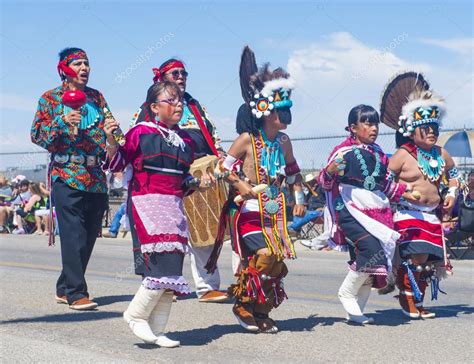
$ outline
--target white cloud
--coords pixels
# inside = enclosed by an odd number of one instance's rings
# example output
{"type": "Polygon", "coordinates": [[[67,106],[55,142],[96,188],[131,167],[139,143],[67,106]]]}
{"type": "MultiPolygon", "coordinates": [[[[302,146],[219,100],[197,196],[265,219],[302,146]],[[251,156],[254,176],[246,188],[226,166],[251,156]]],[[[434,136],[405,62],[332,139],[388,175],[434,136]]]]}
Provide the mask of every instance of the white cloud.
{"type": "Polygon", "coordinates": [[[371,47],[354,38],[351,34],[343,32],[331,34],[318,42],[292,52],[288,62],[288,70],[295,79],[297,83],[294,95],[295,105],[294,111],[296,116],[294,129],[312,134],[331,134],[343,132],[348,113],[351,107],[361,103],[369,104],[377,108],[380,94],[386,82],[396,73],[405,69],[412,69],[429,73],[433,69],[426,63],[411,63],[400,58],[393,52],[409,35],[403,32],[381,49],[371,47]]]}
{"type": "Polygon", "coordinates": [[[474,48],[474,38],[469,38],[464,38],[440,39],[426,38],[419,39],[422,43],[427,44],[434,45],[451,51],[463,55],[472,55],[474,48]]]}
{"type": "MultiPolygon", "coordinates": [[[[344,134],[348,113],[353,106],[363,103],[379,109],[380,97],[385,85],[396,73],[406,70],[422,71],[435,91],[445,97],[448,111],[444,123],[446,127],[461,127],[472,121],[472,69],[454,66],[455,60],[449,60],[450,64],[443,64],[443,67],[429,64],[427,59],[423,59],[423,52],[419,53],[419,61],[412,62],[397,56],[397,48],[410,36],[406,33],[401,33],[381,48],[375,48],[354,38],[351,34],[343,32],[331,34],[305,47],[294,50],[290,55],[287,68],[289,72],[295,79],[297,84],[293,96],[294,103],[293,112],[293,125],[288,130],[291,136],[315,136],[344,134]]],[[[319,159],[326,157],[329,147],[326,141],[314,141],[312,147],[305,145],[306,151],[295,150],[298,158],[315,158],[314,153],[319,154],[313,164],[319,166],[319,159]]],[[[333,147],[338,140],[331,140],[333,147]]]]}

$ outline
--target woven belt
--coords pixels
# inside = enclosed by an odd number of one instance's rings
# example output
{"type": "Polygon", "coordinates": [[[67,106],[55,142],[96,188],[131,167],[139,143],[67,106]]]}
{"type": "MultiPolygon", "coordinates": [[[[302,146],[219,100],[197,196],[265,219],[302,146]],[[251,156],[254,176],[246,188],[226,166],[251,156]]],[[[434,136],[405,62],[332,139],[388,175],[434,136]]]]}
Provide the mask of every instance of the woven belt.
{"type": "Polygon", "coordinates": [[[55,154],[53,158],[54,162],[60,164],[64,164],[68,163],[68,162],[77,164],[86,165],[87,167],[91,167],[98,166],[100,161],[99,157],[95,155],[80,155],[60,154],[55,154]]]}
{"type": "Polygon", "coordinates": [[[422,212],[428,214],[436,215],[436,209],[431,211],[423,211],[419,209],[412,207],[400,204],[396,204],[396,210],[401,211],[415,211],[422,212]]]}

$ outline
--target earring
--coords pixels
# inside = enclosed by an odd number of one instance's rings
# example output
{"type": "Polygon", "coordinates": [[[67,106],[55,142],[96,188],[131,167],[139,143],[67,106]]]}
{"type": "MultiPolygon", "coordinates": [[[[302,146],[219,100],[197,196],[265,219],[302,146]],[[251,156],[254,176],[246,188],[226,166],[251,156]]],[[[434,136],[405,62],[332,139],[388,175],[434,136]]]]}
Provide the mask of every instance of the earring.
{"type": "Polygon", "coordinates": [[[159,122],[159,119],[158,114],[155,114],[154,118],[155,122],[159,122]]]}

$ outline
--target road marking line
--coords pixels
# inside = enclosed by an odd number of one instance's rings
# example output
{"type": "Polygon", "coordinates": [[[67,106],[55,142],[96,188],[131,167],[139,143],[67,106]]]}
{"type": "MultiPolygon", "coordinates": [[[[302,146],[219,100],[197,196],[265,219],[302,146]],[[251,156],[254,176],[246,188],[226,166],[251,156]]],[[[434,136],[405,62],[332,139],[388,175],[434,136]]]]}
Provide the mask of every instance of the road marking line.
{"type": "MultiPolygon", "coordinates": [[[[61,272],[61,267],[57,266],[27,263],[3,261],[0,261],[0,266],[9,267],[24,268],[45,270],[61,272]]],[[[309,298],[318,299],[326,301],[337,301],[337,292],[333,295],[328,294],[310,293],[294,291],[288,291],[288,295],[291,300],[292,297],[299,298],[309,298]]],[[[99,276],[124,279],[123,278],[131,279],[137,278],[137,275],[106,272],[87,269],[87,273],[99,276]]],[[[370,299],[369,304],[383,306],[398,308],[397,302],[390,302],[370,299]]],[[[442,311],[458,312],[456,310],[443,308],[442,311]]],[[[436,306],[432,307],[436,309],[436,306]]]]}
{"type": "MultiPolygon", "coordinates": [[[[55,271],[60,272],[62,268],[58,266],[16,262],[4,261],[0,261],[0,266],[9,267],[24,268],[44,270],[55,271]]],[[[327,294],[311,293],[292,291],[288,291],[289,297],[302,298],[310,298],[323,300],[328,301],[337,301],[337,294],[331,295],[327,294]]],[[[95,275],[116,278],[136,278],[135,275],[97,271],[88,269],[87,273],[95,275]]],[[[381,301],[377,301],[371,300],[370,302],[374,304],[386,306],[393,306],[393,304],[387,302],[381,301]]]]}

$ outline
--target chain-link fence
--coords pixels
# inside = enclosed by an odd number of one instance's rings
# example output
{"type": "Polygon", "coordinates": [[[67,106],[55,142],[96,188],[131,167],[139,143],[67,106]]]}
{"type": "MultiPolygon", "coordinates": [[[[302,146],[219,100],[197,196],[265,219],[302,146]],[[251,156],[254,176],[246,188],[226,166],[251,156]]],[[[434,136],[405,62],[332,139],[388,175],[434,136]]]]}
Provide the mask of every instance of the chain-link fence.
{"type": "MultiPolygon", "coordinates": [[[[343,134],[334,136],[320,136],[300,137],[292,138],[290,134],[295,157],[299,164],[300,168],[304,171],[313,171],[321,168],[325,166],[327,159],[334,148],[348,136],[343,134]]],[[[392,154],[396,151],[395,142],[395,135],[393,131],[379,133],[376,143],[381,146],[385,153],[392,154]]],[[[461,170],[474,170],[474,158],[456,158],[455,160],[461,170]]],[[[232,143],[229,139],[222,142],[224,150],[228,150],[232,143]]],[[[464,129],[446,129],[441,133],[466,130],[473,130],[471,127],[464,129]]]]}
{"type": "MultiPolygon", "coordinates": [[[[319,169],[324,166],[329,155],[333,148],[343,141],[348,135],[340,135],[331,136],[312,136],[291,138],[292,143],[295,156],[300,166],[303,171],[313,171],[319,169]]],[[[0,153],[0,168],[8,179],[22,173],[31,180],[44,180],[46,177],[45,171],[47,158],[47,152],[34,147],[29,151],[6,153],[0,153]],[[8,156],[9,165],[5,165],[5,161],[8,156]]],[[[388,155],[396,152],[394,131],[389,132],[381,132],[378,137],[377,142],[388,155]]],[[[459,168],[464,171],[470,170],[474,169],[474,158],[456,158],[455,160],[459,168]]],[[[229,149],[233,141],[225,139],[222,143],[225,150],[229,149]]],[[[447,129],[440,133],[467,130],[473,130],[473,128],[466,128],[462,129],[447,129]]]]}

